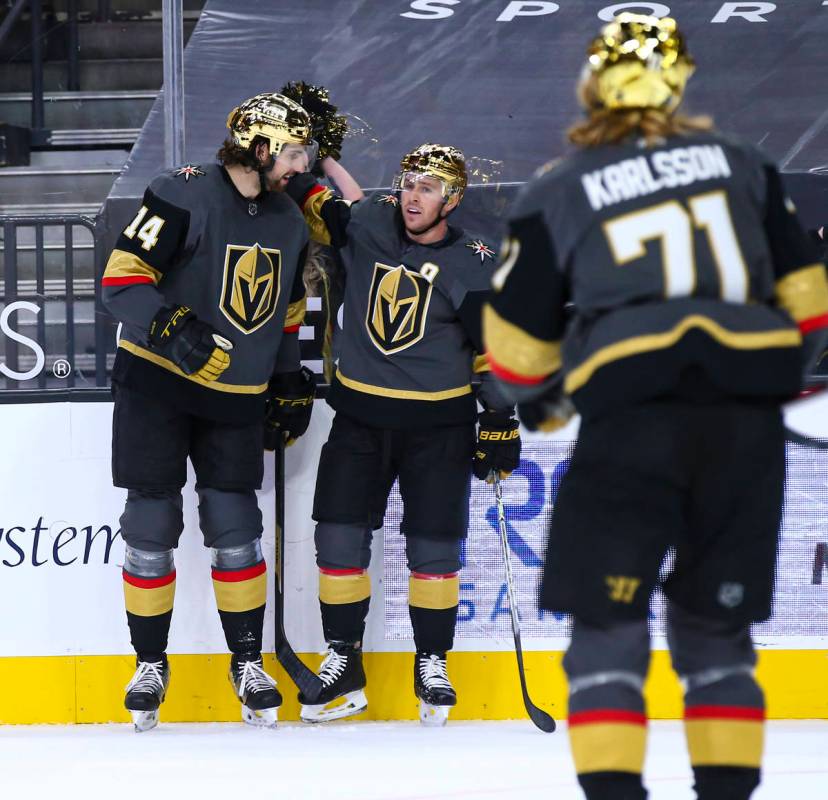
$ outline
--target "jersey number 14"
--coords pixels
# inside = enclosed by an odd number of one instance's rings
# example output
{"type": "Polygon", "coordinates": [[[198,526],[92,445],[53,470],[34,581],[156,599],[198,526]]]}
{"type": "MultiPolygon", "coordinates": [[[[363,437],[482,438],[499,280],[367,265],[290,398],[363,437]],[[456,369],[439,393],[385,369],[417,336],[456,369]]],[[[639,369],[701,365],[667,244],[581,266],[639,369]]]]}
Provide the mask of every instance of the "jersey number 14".
{"type": "Polygon", "coordinates": [[[158,242],[159,234],[165,222],[162,218],[156,215],[152,216],[146,222],[142,223],[148,211],[147,206],[142,206],[130,224],[123,232],[127,238],[132,239],[136,236],[142,243],[141,248],[147,251],[151,250],[158,242]]]}
{"type": "Polygon", "coordinates": [[[613,255],[617,264],[621,266],[646,255],[645,242],[659,239],[663,268],[665,297],[691,296],[696,288],[697,279],[693,237],[694,227],[705,231],[718,274],[721,298],[728,301],[742,304],[748,300],[749,284],[748,273],[730,214],[726,193],[720,190],[688,198],[689,211],[675,199],[609,220],[603,226],[613,255]]]}

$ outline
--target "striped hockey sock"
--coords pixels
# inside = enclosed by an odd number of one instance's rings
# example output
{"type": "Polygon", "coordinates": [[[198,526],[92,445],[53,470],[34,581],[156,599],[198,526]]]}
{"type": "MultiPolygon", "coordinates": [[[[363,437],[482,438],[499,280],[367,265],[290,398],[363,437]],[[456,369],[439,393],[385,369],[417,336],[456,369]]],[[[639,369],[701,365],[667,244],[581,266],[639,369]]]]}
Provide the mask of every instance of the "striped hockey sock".
{"type": "Polygon", "coordinates": [[[213,567],[212,576],[216,602],[228,647],[233,654],[259,656],[262,646],[262,634],[266,597],[267,582],[265,561],[260,561],[254,565],[238,569],[221,569],[213,567]]]}
{"type": "Polygon", "coordinates": [[[319,567],[319,596],[324,635],[327,642],[341,642],[351,644],[361,643],[370,602],[371,589],[370,578],[366,570],[357,568],[330,569],[319,567]]]}
{"type": "Polygon", "coordinates": [[[452,649],[459,601],[459,573],[435,574],[412,572],[409,578],[409,609],[414,635],[416,650],[426,652],[445,652],[452,649]]]}

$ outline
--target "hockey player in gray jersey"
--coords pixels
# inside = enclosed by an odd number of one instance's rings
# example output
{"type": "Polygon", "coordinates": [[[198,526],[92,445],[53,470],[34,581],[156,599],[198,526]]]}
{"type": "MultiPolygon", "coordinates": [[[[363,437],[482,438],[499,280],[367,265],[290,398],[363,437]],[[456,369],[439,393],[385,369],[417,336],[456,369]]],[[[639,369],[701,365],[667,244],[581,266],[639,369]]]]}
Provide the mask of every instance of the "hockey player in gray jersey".
{"type": "Polygon", "coordinates": [[[263,478],[263,442],[272,449],[279,437],[290,441],[307,429],[314,392],[313,377],[299,366],[298,330],[306,309],[302,273],[308,239],[307,227],[293,201],[283,193],[288,178],[306,165],[311,142],[308,116],[301,107],[279,94],[262,94],[242,103],[228,118],[230,137],[218,153],[219,164],[188,165],[162,173],[150,183],[135,217],[120,235],[101,280],[104,303],[123,325],[113,373],[113,480],[128,491],[120,528],[127,547],[123,572],[127,618],[138,665],[125,700],[139,731],[154,727],[170,679],[166,650],[175,589],[174,552],[183,528],[181,489],[186,481],[188,456],[196,473],[200,525],[205,545],[211,549],[213,586],[227,644],[232,653],[230,679],[242,705],[242,718],[251,724],[274,725],[281,700],[274,681],[263,669],[261,651],[267,575],[260,545],[262,522],[255,494],[263,478]]]}
{"type": "Polygon", "coordinates": [[[425,144],[404,157],[392,193],[376,193],[353,205],[339,201],[308,174],[292,177],[287,190],[302,207],[313,236],[341,248],[347,265],[340,361],[327,400],[337,412],[320,460],[314,505],[320,602],[324,632],[329,648],[319,673],[326,690],[314,706],[303,702],[302,720],[320,721],[358,713],[367,707],[360,647],[371,593],[368,572],[372,531],[381,527],[390,488],[398,477],[404,505],[403,526],[409,571],[409,607],[415,642],[414,684],[424,723],[444,723],[457,697],[447,675],[446,652],[452,648],[458,607],[461,541],[467,534],[470,472],[485,480],[494,469],[504,476],[518,466],[520,443],[512,408],[491,382],[481,344],[481,309],[488,292],[495,252],[487,242],[450,225],[447,218],[460,202],[467,184],[463,154],[453,147],[425,144]],[[482,403],[477,447],[474,440],[478,400],[482,403]],[[482,381],[476,395],[471,381],[476,370],[482,381]]]}
{"type": "Polygon", "coordinates": [[[569,131],[576,152],[542,169],[522,191],[510,213],[508,245],[483,320],[492,368],[518,400],[521,420],[531,427],[553,429],[575,406],[581,415],[579,438],[553,510],[539,605],[573,615],[572,638],[563,663],[569,682],[569,735],[579,782],[589,800],[642,800],[648,795],[641,781],[648,733],[643,688],[649,664],[648,610],[668,550],[675,556],[662,589],[668,600],[666,626],[672,661],[684,688],[685,733],[699,800],[747,800],[759,784],[763,745],[764,696],[753,675],[756,659],[749,626],[770,616],[785,470],[785,440],[779,405],[799,391],[803,371],[822,349],[828,327],[828,287],[825,270],[786,197],[777,168],[752,146],[715,132],[708,118],[689,118],[676,111],[693,65],[674,20],[622,14],[593,41],[579,92],[587,117],[569,131]]]}

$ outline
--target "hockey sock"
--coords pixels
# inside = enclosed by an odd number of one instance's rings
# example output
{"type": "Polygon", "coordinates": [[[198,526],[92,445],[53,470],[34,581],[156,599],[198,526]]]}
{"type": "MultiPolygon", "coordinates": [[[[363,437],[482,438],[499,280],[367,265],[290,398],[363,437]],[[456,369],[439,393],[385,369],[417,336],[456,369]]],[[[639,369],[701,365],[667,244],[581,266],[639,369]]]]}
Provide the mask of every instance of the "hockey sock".
{"type": "Polygon", "coordinates": [[[647,797],[641,778],[645,755],[647,730],[643,699],[639,691],[621,683],[611,682],[578,692],[569,698],[569,733],[571,748],[580,785],[589,800],[639,800],[647,797]]]}
{"type": "Polygon", "coordinates": [[[685,699],[685,732],[699,800],[747,800],[759,785],[764,733],[764,698],[761,690],[750,673],[744,672],[687,692],[685,699]]]}
{"type": "Polygon", "coordinates": [[[361,643],[370,602],[371,589],[369,576],[366,570],[357,568],[331,569],[319,567],[319,597],[324,636],[327,642],[361,643]]]}
{"type": "Polygon", "coordinates": [[[452,649],[459,601],[459,573],[455,572],[448,574],[434,574],[411,572],[409,580],[409,609],[414,635],[415,643],[417,651],[436,652],[444,652],[452,649]]]}
{"type": "Polygon", "coordinates": [[[123,573],[123,583],[126,611],[132,644],[139,658],[144,661],[159,661],[166,650],[175,592],[176,574],[174,569],[164,575],[148,576],[136,575],[128,571],[125,566],[123,573]]]}
{"type": "Polygon", "coordinates": [[[266,565],[262,560],[250,566],[234,569],[224,569],[213,565],[212,574],[216,602],[228,647],[233,654],[258,657],[262,647],[262,635],[266,597],[266,565]]]}

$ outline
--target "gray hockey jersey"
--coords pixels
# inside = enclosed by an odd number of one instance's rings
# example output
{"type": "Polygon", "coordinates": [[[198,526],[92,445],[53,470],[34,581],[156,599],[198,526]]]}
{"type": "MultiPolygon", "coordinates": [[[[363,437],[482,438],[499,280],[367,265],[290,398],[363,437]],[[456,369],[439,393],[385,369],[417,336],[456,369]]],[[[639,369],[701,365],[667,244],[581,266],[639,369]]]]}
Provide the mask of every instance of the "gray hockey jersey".
{"type": "Polygon", "coordinates": [[[715,396],[784,398],[799,390],[802,367],[802,335],[828,326],[828,287],[825,272],[786,198],[778,172],[754,147],[712,132],[669,140],[649,148],[635,142],[582,150],[543,169],[524,189],[510,212],[509,243],[494,281],[496,290],[485,312],[486,341],[494,372],[527,398],[559,375],[581,414],[596,414],[622,403],[681,392],[683,377],[694,373],[715,396]]]}
{"type": "Polygon", "coordinates": [[[263,415],[266,389],[274,372],[299,369],[298,330],[306,309],[302,270],[309,231],[293,200],[280,193],[263,193],[253,201],[240,194],[222,165],[200,166],[189,165],[162,173],[152,181],[134,218],[120,236],[106,266],[102,282],[103,301],[116,318],[123,323],[112,380],[171,403],[197,415],[230,422],[248,422],[263,415]],[[153,317],[163,306],[180,304],[190,307],[197,317],[213,326],[233,344],[230,367],[214,382],[186,375],[172,362],[147,346],[147,332],[153,317]]]}

